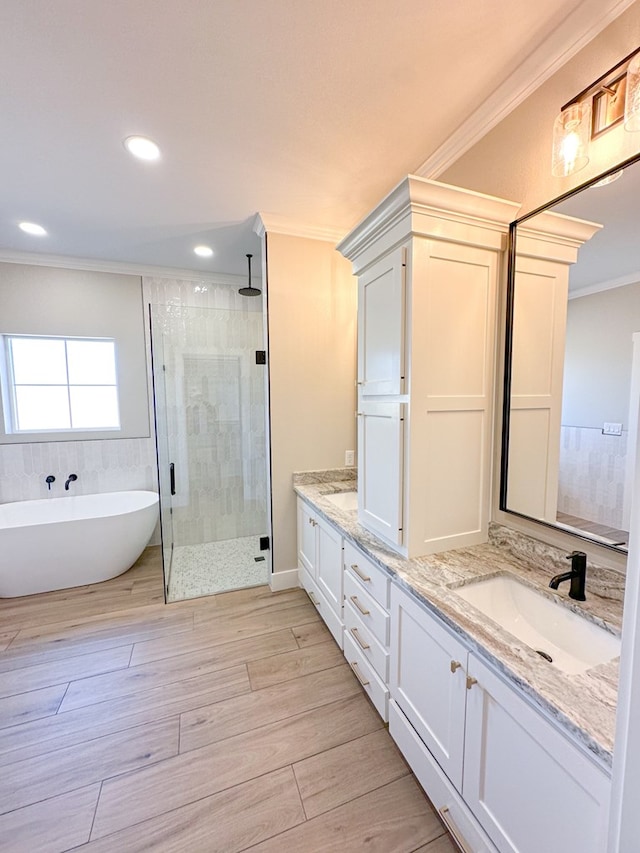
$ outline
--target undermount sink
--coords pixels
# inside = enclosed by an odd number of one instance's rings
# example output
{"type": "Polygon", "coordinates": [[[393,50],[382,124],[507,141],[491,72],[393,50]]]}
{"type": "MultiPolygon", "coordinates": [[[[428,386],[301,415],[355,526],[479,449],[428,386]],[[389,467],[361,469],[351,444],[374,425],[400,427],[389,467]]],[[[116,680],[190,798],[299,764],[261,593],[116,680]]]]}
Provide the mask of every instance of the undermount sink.
{"type": "Polygon", "coordinates": [[[510,576],[503,575],[484,580],[479,580],[454,589],[455,593],[538,653],[545,659],[566,673],[579,674],[600,663],[606,662],[620,655],[620,639],[603,628],[548,598],[510,576]]]}
{"type": "Polygon", "coordinates": [[[324,495],[325,499],[335,505],[339,509],[348,511],[357,510],[357,491],[349,491],[347,492],[343,492],[324,495]]]}

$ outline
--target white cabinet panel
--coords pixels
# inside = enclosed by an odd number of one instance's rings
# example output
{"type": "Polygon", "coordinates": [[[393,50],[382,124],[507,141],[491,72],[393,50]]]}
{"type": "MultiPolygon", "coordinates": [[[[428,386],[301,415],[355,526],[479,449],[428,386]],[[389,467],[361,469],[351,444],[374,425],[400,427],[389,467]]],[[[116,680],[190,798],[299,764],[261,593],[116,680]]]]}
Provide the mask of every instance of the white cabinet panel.
{"type": "Polygon", "coordinates": [[[358,507],[359,519],[363,525],[392,544],[400,544],[402,540],[403,437],[404,415],[404,404],[388,402],[382,403],[360,402],[358,414],[358,507]]]}
{"type": "Polygon", "coordinates": [[[316,525],[315,514],[306,503],[299,499],[297,501],[297,516],[298,518],[297,527],[298,558],[301,565],[315,578],[316,572],[316,562],[317,558],[316,547],[316,525]]]}
{"type": "Polygon", "coordinates": [[[392,585],[391,594],[391,671],[390,686],[391,694],[456,788],[461,789],[463,761],[467,648],[406,593],[392,585]]]}
{"type": "Polygon", "coordinates": [[[585,756],[511,688],[472,654],[469,654],[469,672],[478,682],[468,691],[463,791],[463,797],[499,850],[508,853],[602,853],[606,850],[606,838],[610,781],[604,772],[585,756]]]}
{"type": "Polygon", "coordinates": [[[433,805],[453,836],[457,839],[462,850],[478,853],[496,853],[496,849],[477,822],[469,809],[422,741],[395,701],[392,698],[389,702],[389,731],[433,805]]]}
{"type": "Polygon", "coordinates": [[[358,278],[358,383],[362,396],[395,395],[403,393],[404,381],[404,326],[405,272],[404,249],[397,249],[379,260],[358,278]]]}
{"type": "Polygon", "coordinates": [[[339,647],[343,650],[343,626],[341,618],[337,615],[327,600],[321,592],[313,579],[304,567],[299,566],[299,578],[300,584],[306,591],[311,601],[314,605],[327,626],[339,647]]]}
{"type": "Polygon", "coordinates": [[[336,530],[319,520],[316,528],[317,540],[317,556],[316,581],[320,590],[336,613],[341,616],[343,600],[342,538],[336,530]]]}

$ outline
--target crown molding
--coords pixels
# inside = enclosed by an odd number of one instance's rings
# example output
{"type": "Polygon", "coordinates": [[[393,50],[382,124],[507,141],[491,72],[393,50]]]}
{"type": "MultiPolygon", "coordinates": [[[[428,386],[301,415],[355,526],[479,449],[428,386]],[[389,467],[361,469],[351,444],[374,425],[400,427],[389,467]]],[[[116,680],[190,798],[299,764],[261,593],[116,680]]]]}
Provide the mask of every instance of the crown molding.
{"type": "Polygon", "coordinates": [[[400,182],[335,248],[351,261],[356,259],[409,216],[410,220],[405,227],[412,233],[428,235],[434,228],[440,238],[445,240],[443,222],[474,226],[506,233],[508,224],[515,219],[520,205],[500,198],[415,176],[409,175],[400,182]]]}
{"type": "Polygon", "coordinates": [[[259,212],[254,221],[253,231],[262,239],[266,233],[276,233],[291,236],[319,240],[336,244],[345,234],[344,229],[337,229],[332,227],[315,225],[301,222],[279,214],[259,212]]]}
{"type": "Polygon", "coordinates": [[[636,0],[584,0],[542,44],[532,51],[520,65],[446,140],[415,171],[416,175],[427,178],[437,178],[443,173],[575,55],[630,6],[636,0]]]}
{"type": "Polygon", "coordinates": [[[640,283],[640,271],[630,274],[577,289],[569,292],[568,298],[571,300],[590,295],[634,284],[640,283]]]}
{"type": "MultiPolygon", "coordinates": [[[[53,255],[35,254],[0,250],[0,263],[10,263],[89,271],[106,272],[128,275],[176,279],[187,281],[205,281],[236,286],[240,283],[245,281],[245,276],[212,272],[199,272],[194,270],[127,263],[121,262],[53,255]]],[[[261,277],[253,275],[257,280],[261,277]]]]}

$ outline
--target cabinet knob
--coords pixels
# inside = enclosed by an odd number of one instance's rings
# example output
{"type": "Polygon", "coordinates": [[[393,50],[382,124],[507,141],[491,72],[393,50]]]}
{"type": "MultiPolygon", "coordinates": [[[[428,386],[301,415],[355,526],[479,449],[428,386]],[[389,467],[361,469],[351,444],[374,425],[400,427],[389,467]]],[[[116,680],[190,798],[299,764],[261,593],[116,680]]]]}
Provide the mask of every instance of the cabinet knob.
{"type": "Polygon", "coordinates": [[[469,691],[471,689],[473,685],[477,684],[477,679],[476,679],[471,676],[467,675],[466,682],[466,687],[469,691]]]}
{"type": "Polygon", "coordinates": [[[451,659],[450,666],[451,673],[455,673],[458,668],[461,668],[462,664],[458,661],[452,660],[451,659]]]}

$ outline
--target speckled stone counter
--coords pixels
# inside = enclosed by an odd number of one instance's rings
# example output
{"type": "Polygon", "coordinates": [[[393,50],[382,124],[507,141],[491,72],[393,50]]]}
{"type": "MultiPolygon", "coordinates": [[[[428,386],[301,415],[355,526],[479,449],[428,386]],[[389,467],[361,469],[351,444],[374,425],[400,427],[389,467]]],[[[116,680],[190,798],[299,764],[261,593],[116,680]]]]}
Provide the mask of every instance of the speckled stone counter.
{"type": "Polygon", "coordinates": [[[594,667],[581,674],[569,675],[556,668],[456,594],[455,588],[475,580],[505,573],[514,575],[562,606],[566,606],[618,635],[621,627],[624,578],[619,572],[589,565],[587,575],[587,602],[575,602],[568,598],[568,583],[553,594],[548,587],[551,576],[568,568],[564,552],[499,525],[491,525],[489,543],[409,560],[404,559],[389,549],[358,523],[357,512],[337,509],[325,495],[355,489],[355,471],[349,468],[330,472],[311,472],[294,476],[294,490],[399,583],[417,597],[470,646],[526,694],[532,703],[542,708],[606,767],[611,765],[614,736],[619,669],[619,659],[594,667]]]}

